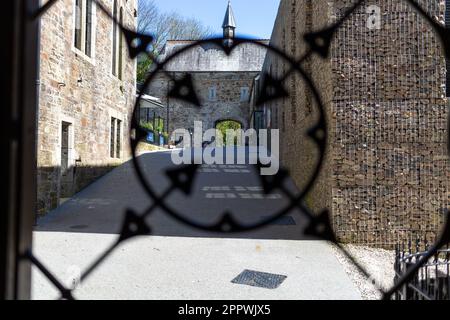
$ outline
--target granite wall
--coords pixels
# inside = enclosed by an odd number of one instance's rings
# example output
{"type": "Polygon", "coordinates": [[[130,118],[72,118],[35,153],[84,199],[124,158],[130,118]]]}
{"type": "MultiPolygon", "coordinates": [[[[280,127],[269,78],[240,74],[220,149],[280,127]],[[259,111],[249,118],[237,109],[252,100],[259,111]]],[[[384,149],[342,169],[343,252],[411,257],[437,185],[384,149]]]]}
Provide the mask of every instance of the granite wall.
{"type": "MultiPolygon", "coordinates": [[[[112,38],[113,22],[97,7],[92,12],[93,25],[92,52],[91,57],[76,49],[74,45],[74,21],[75,1],[61,0],[56,2],[41,18],[41,38],[40,61],[38,136],[37,148],[38,152],[38,213],[43,214],[57,206],[61,200],[70,196],[115,166],[130,158],[129,137],[129,123],[135,101],[136,62],[129,59],[125,42],[122,47],[124,59],[122,80],[112,74],[112,38]],[[120,154],[110,157],[111,123],[112,118],[121,120],[121,132],[114,132],[120,136],[120,154]],[[68,126],[68,171],[62,174],[61,169],[63,123],[68,126]]],[[[135,29],[137,20],[135,16],[137,4],[134,0],[119,0],[119,5],[123,8],[125,25],[131,29],[135,29]]],[[[112,12],[112,1],[103,1],[104,5],[112,12]]]]}
{"type": "MultiPolygon", "coordinates": [[[[241,100],[241,88],[247,88],[249,93],[251,89],[253,80],[258,74],[258,72],[170,72],[170,78],[166,73],[158,72],[154,77],[148,87],[144,89],[146,93],[152,96],[160,98],[163,105],[165,106],[169,105],[169,134],[178,129],[194,129],[194,121],[201,121],[203,124],[203,130],[214,128],[217,121],[224,120],[235,120],[242,124],[243,129],[247,129],[249,124],[249,116],[250,112],[249,97],[241,100]],[[180,79],[187,74],[191,75],[194,88],[200,103],[200,108],[181,100],[168,96],[168,92],[173,89],[173,79],[180,79]],[[209,91],[210,88],[215,88],[216,92],[216,97],[210,100],[209,91]]],[[[167,108],[162,109],[155,109],[156,115],[167,120],[167,108]]]]}

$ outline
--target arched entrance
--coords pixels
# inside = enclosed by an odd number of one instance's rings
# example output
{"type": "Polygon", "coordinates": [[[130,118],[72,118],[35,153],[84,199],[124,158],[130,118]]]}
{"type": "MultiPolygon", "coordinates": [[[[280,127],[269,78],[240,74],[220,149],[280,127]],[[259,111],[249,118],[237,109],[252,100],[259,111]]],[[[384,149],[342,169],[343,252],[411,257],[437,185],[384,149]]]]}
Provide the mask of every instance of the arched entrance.
{"type": "MultiPolygon", "coordinates": [[[[216,130],[220,131],[223,137],[223,143],[222,141],[223,146],[230,145],[227,141],[227,130],[239,130],[243,129],[243,126],[241,122],[236,120],[230,119],[223,119],[215,122],[215,126],[216,130]]],[[[238,143],[238,136],[236,136],[232,144],[233,145],[237,145],[238,143]]],[[[222,142],[218,141],[218,145],[222,144],[220,143],[222,142]]]]}

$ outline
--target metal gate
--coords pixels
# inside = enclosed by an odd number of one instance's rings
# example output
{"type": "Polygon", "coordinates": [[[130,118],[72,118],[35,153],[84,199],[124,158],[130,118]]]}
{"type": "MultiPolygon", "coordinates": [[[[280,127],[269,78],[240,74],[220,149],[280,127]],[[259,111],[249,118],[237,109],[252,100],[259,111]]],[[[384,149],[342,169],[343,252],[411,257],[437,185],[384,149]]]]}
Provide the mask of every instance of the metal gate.
{"type": "MultiPolygon", "coordinates": [[[[57,0],[51,0],[39,9],[37,1],[7,1],[9,11],[5,10],[14,37],[10,38],[12,51],[7,53],[8,61],[13,61],[7,74],[13,90],[8,105],[12,107],[4,112],[8,112],[3,119],[8,119],[7,134],[1,137],[3,145],[8,152],[9,165],[2,170],[9,179],[4,179],[10,192],[1,203],[8,214],[2,218],[0,267],[7,266],[6,270],[1,269],[0,289],[6,298],[29,298],[30,286],[30,264],[35,265],[58,289],[63,299],[73,299],[72,290],[63,286],[44,264],[36,258],[31,250],[31,232],[34,213],[35,175],[35,156],[36,85],[38,61],[37,56],[38,20],[57,0]]],[[[131,143],[136,172],[152,203],[144,212],[125,211],[121,233],[114,244],[82,273],[81,280],[86,280],[101,263],[107,262],[110,254],[128,240],[138,236],[151,234],[151,228],[144,219],[158,208],[179,221],[199,229],[227,233],[233,233],[262,228],[288,213],[293,208],[300,208],[308,224],[305,233],[336,244],[366,276],[371,277],[338,242],[333,231],[328,209],[316,214],[304,205],[305,198],[321,171],[327,146],[327,126],[323,103],[318,87],[303,65],[310,57],[327,58],[333,37],[346,19],[366,1],[360,0],[348,9],[337,22],[320,31],[306,34],[303,41],[309,48],[301,59],[297,60],[276,48],[249,39],[237,38],[231,43],[222,38],[202,40],[194,45],[213,44],[228,53],[246,42],[261,46],[290,62],[292,72],[298,73],[309,87],[318,106],[319,118],[309,129],[308,134],[321,153],[312,176],[298,197],[281,187],[288,173],[283,169],[274,177],[261,177],[261,184],[267,194],[279,187],[291,200],[290,204],[264,221],[250,225],[241,225],[229,214],[224,214],[218,224],[208,225],[192,221],[170,207],[165,201],[168,196],[177,190],[189,194],[198,169],[197,165],[187,166],[166,173],[172,183],[165,192],[157,193],[145,179],[137,159],[136,148],[139,142],[146,138],[147,132],[140,127],[137,112],[133,112],[131,143]]],[[[442,233],[434,244],[423,254],[421,259],[408,259],[408,268],[403,270],[392,288],[383,293],[384,299],[391,299],[396,292],[413,279],[433,256],[450,241],[450,224],[448,216],[442,233]]],[[[139,34],[123,25],[104,7],[101,1],[95,0],[98,9],[108,16],[123,34],[131,58],[136,58],[138,54],[147,52],[147,47],[153,40],[151,36],[139,34]]],[[[407,0],[409,4],[431,24],[444,45],[446,58],[450,60],[450,32],[432,18],[413,0],[407,0]]],[[[285,93],[279,84],[269,77],[262,85],[270,86],[270,90],[262,90],[259,103],[283,97],[285,93]]],[[[187,79],[172,79],[174,83],[173,97],[190,100],[195,105],[195,96],[190,92],[181,94],[182,89],[190,88],[187,79]]],[[[169,60],[190,49],[189,45],[171,56],[169,60]]],[[[165,67],[155,59],[156,71],[165,67]]],[[[145,83],[152,81],[151,73],[145,83]]]]}

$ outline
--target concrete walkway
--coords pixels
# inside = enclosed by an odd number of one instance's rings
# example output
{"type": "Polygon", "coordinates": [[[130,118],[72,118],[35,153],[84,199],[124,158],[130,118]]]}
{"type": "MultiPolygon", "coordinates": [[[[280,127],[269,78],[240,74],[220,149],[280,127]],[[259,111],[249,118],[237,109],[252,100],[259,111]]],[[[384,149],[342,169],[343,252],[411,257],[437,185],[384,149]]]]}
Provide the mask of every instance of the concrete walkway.
{"type": "MultiPolygon", "coordinates": [[[[165,213],[158,211],[149,217],[148,222],[153,231],[153,235],[131,240],[120,247],[75,291],[75,296],[81,299],[360,299],[360,293],[349,279],[326,242],[306,238],[301,234],[307,220],[298,212],[291,212],[288,217],[263,229],[240,234],[226,235],[195,230],[176,221],[165,213]],[[277,289],[261,288],[230,282],[245,270],[249,270],[287,276],[277,289]]],[[[152,203],[136,179],[131,163],[127,163],[100,179],[39,221],[34,234],[34,252],[60,280],[69,284],[75,273],[83,270],[115,240],[123,218],[124,210],[128,208],[141,212],[152,203]]],[[[213,223],[226,210],[231,211],[241,223],[251,223],[267,217],[287,204],[288,200],[281,194],[275,193],[269,197],[263,195],[259,187],[258,174],[253,168],[245,166],[204,166],[195,184],[193,195],[188,198],[178,192],[171,195],[169,203],[191,219],[204,223],[213,223]]],[[[159,191],[171,185],[163,171],[171,166],[170,152],[144,154],[139,159],[145,168],[146,176],[159,191]]],[[[38,271],[33,270],[33,299],[57,298],[57,293],[52,286],[38,271]]],[[[286,187],[295,192],[295,187],[291,181],[286,181],[286,187]]]]}

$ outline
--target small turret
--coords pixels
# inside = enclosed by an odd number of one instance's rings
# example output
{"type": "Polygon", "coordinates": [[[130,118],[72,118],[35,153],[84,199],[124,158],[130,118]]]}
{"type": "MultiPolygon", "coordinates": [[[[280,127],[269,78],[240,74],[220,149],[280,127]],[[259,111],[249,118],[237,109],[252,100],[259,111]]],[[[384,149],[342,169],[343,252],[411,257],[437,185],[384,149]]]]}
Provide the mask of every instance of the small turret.
{"type": "Polygon", "coordinates": [[[227,10],[225,16],[222,27],[223,29],[223,33],[224,39],[229,40],[230,40],[234,39],[235,35],[236,24],[234,15],[231,4],[231,0],[230,2],[229,0],[227,10]]]}

